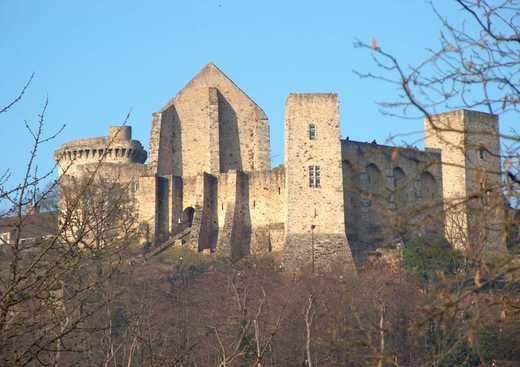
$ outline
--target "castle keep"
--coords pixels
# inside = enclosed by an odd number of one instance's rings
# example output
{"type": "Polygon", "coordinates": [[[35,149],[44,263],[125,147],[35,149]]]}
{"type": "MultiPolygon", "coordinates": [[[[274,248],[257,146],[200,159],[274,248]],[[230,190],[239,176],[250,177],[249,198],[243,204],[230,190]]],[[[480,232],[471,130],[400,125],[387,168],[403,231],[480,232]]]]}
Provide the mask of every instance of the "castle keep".
{"type": "MultiPolygon", "coordinates": [[[[339,96],[331,93],[290,93],[285,104],[285,163],[272,170],[268,119],[264,111],[214,65],[209,63],[172,99],[158,112],[153,113],[148,157],[141,144],[131,138],[131,128],[127,126],[111,127],[108,137],[79,140],[65,144],[54,154],[64,175],[80,177],[90,173],[131,187],[141,225],[146,227],[146,242],[159,245],[189,231],[183,242],[194,249],[236,259],[249,254],[281,252],[284,266],[287,270],[319,269],[353,270],[353,257],[385,241],[398,241],[410,231],[443,233],[457,246],[483,226],[482,219],[472,215],[472,203],[465,200],[473,192],[479,192],[500,182],[498,122],[495,116],[483,113],[461,110],[439,115],[425,122],[425,151],[340,139],[339,96]],[[452,211],[452,201],[458,201],[457,210],[452,211]],[[480,135],[471,134],[475,128],[480,135]]],[[[487,223],[483,240],[487,246],[502,247],[503,243],[493,223],[487,223]]]]}

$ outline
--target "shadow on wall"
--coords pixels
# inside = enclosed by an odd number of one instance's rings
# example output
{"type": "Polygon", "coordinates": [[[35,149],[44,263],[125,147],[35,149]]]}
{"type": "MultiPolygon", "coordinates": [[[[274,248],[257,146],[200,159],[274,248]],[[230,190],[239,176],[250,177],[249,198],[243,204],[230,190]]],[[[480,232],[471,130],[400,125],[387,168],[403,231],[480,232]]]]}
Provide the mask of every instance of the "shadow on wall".
{"type": "Polygon", "coordinates": [[[183,173],[182,160],[183,157],[182,152],[182,141],[181,126],[180,119],[176,110],[175,107],[170,108],[167,113],[172,115],[168,117],[172,124],[171,143],[171,151],[173,159],[173,164],[172,171],[174,176],[178,176],[182,177],[183,173]]]}
{"type": "Polygon", "coordinates": [[[344,219],[347,238],[350,240],[358,240],[359,236],[360,216],[359,217],[360,204],[359,200],[360,194],[359,174],[348,160],[343,160],[342,164],[343,178],[344,219]]]}
{"type": "Polygon", "coordinates": [[[218,183],[217,179],[211,179],[208,185],[210,191],[207,195],[208,204],[208,221],[207,226],[208,236],[207,243],[208,241],[208,246],[211,252],[215,252],[217,244],[219,227],[218,222],[218,183]]]}
{"type": "Polygon", "coordinates": [[[237,115],[229,101],[218,91],[219,111],[219,128],[220,172],[227,172],[228,170],[235,169],[240,170],[243,168],[240,147],[240,135],[237,115]]]}
{"type": "Polygon", "coordinates": [[[386,211],[386,204],[384,195],[385,193],[385,187],[383,177],[381,171],[378,166],[373,163],[371,163],[366,166],[366,186],[367,191],[365,195],[366,197],[366,201],[365,205],[367,206],[368,216],[366,219],[366,231],[371,234],[371,240],[379,240],[383,239],[382,227],[384,214],[386,211]]]}
{"type": "Polygon", "coordinates": [[[232,235],[231,236],[231,256],[233,260],[237,260],[251,253],[251,240],[252,234],[250,210],[249,209],[249,179],[247,175],[240,173],[240,180],[238,185],[237,202],[235,209],[232,235]]]}
{"type": "Polygon", "coordinates": [[[216,177],[205,173],[203,176],[204,180],[203,188],[204,188],[202,215],[200,227],[199,251],[210,249],[211,253],[215,251],[218,237],[218,205],[217,201],[218,191],[218,182],[216,177]]]}

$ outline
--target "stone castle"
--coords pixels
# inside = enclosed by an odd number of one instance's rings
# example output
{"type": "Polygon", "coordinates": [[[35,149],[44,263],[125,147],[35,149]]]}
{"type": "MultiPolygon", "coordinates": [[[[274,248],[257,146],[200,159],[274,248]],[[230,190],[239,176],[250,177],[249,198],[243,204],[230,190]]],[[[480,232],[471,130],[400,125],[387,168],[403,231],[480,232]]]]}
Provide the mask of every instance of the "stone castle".
{"type": "MultiPolygon", "coordinates": [[[[261,108],[213,64],[208,64],[172,99],[158,112],[152,114],[149,154],[140,143],[132,139],[130,126],[111,127],[107,137],[78,140],[65,144],[54,154],[63,175],[79,177],[97,166],[96,175],[131,186],[140,224],[146,227],[146,241],[153,245],[175,240],[180,233],[190,233],[182,242],[199,251],[206,251],[235,259],[251,254],[274,252],[282,254],[282,264],[288,270],[317,269],[354,269],[353,258],[382,242],[401,238],[407,231],[444,233],[455,245],[462,243],[484,226],[472,212],[472,203],[466,199],[475,193],[489,192],[501,182],[497,117],[486,113],[460,110],[434,116],[425,122],[425,150],[340,139],[339,97],[332,93],[291,93],[285,103],[285,164],[271,169],[269,119],[261,108]]],[[[487,218],[485,234],[486,246],[503,247],[494,219],[487,218]]]]}

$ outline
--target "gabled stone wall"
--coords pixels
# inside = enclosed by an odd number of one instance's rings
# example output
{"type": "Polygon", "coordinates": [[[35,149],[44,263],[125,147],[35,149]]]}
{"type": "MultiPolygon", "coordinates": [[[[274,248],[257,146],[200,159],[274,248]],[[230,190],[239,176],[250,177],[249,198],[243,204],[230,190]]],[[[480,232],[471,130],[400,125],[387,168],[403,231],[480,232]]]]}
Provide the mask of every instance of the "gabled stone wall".
{"type": "Polygon", "coordinates": [[[209,64],[190,81],[160,112],[153,115],[150,145],[150,168],[155,174],[192,177],[203,172],[207,172],[215,175],[230,170],[254,171],[269,170],[271,165],[268,119],[264,112],[239,88],[213,64],[209,64]]]}

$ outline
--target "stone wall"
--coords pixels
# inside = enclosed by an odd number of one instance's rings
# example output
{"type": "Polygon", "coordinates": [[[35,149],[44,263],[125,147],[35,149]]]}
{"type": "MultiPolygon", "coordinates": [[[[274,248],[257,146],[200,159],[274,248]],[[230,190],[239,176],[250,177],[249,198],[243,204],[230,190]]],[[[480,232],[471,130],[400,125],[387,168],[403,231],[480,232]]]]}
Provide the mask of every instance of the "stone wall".
{"type": "Polygon", "coordinates": [[[217,201],[217,177],[206,173],[202,173],[196,177],[195,186],[195,197],[194,214],[192,226],[192,232],[190,240],[190,246],[197,251],[209,250],[213,253],[216,249],[218,230],[217,201]]]}
{"type": "Polygon", "coordinates": [[[183,181],[181,177],[174,176],[170,176],[170,191],[171,213],[170,233],[175,235],[181,232],[185,227],[185,223],[183,223],[183,209],[184,211],[183,203],[183,181]]]}
{"type": "Polygon", "coordinates": [[[443,193],[446,221],[445,233],[449,241],[457,246],[464,248],[471,244],[496,249],[504,249],[505,245],[499,227],[503,214],[503,204],[500,191],[501,181],[500,154],[498,120],[496,116],[485,113],[463,110],[459,110],[433,116],[432,121],[425,119],[425,146],[441,150],[443,185],[443,193]]]}
{"type": "Polygon", "coordinates": [[[220,256],[231,257],[233,253],[240,253],[236,248],[236,244],[231,243],[235,237],[233,231],[237,230],[235,222],[235,213],[237,213],[237,200],[240,201],[240,198],[237,199],[238,188],[237,177],[238,172],[235,170],[231,170],[226,173],[220,175],[218,185],[218,221],[221,225],[218,236],[217,251],[220,256]]]}
{"type": "Polygon", "coordinates": [[[281,166],[271,171],[245,173],[233,170],[215,176],[207,173],[192,177],[183,178],[174,176],[157,177],[157,227],[161,233],[176,233],[184,228],[178,223],[183,211],[191,207],[195,212],[193,224],[192,246],[198,250],[211,249],[216,250],[219,255],[231,255],[235,257],[283,250],[286,192],[285,187],[285,169],[281,166]],[[218,239],[215,244],[215,235],[218,239]]]}
{"type": "Polygon", "coordinates": [[[498,116],[486,113],[464,110],[465,144],[466,186],[471,198],[468,202],[468,226],[471,242],[479,248],[504,251],[506,250],[504,222],[504,210],[505,206],[502,191],[503,186],[501,178],[501,159],[498,116]]]}
{"type": "Polygon", "coordinates": [[[443,225],[442,176],[439,153],[434,151],[422,151],[411,148],[386,146],[373,143],[365,143],[348,140],[341,140],[345,215],[347,235],[351,244],[356,251],[366,251],[384,242],[398,241],[407,235],[428,232],[442,231],[443,225]]]}
{"type": "Polygon", "coordinates": [[[103,162],[98,163],[93,163],[75,164],[68,170],[64,176],[70,176],[78,178],[81,177],[87,178],[95,175],[95,181],[103,180],[109,182],[118,182],[124,184],[126,184],[137,181],[141,175],[145,174],[146,168],[144,164],[134,163],[125,163],[103,162]]]}
{"type": "Polygon", "coordinates": [[[285,178],[285,170],[283,166],[280,166],[271,171],[253,172],[249,174],[249,211],[251,219],[252,230],[251,241],[251,252],[254,254],[260,254],[272,251],[281,251],[283,248],[283,236],[285,217],[286,201],[285,178]]]}
{"type": "Polygon", "coordinates": [[[436,116],[431,122],[425,118],[425,127],[424,131],[425,137],[425,147],[437,149],[441,152],[443,184],[443,196],[445,203],[445,209],[450,209],[446,216],[446,225],[445,232],[448,240],[458,246],[464,246],[463,244],[467,242],[467,214],[463,204],[459,205],[453,205],[457,202],[464,203],[467,194],[464,145],[465,147],[463,110],[461,110],[436,116]],[[450,201],[449,205],[446,201],[450,201]]]}
{"type": "Polygon", "coordinates": [[[167,240],[170,234],[171,213],[170,211],[172,203],[171,200],[171,189],[170,180],[166,177],[156,176],[156,197],[155,201],[156,207],[156,225],[155,242],[160,243],[167,240]]]}
{"type": "Polygon", "coordinates": [[[145,240],[149,243],[156,243],[155,234],[159,231],[157,219],[159,218],[158,214],[157,197],[158,190],[157,185],[157,176],[141,176],[139,178],[138,187],[135,195],[138,209],[138,215],[139,221],[142,225],[142,230],[145,234],[145,240]]]}
{"type": "Polygon", "coordinates": [[[156,174],[192,177],[204,171],[214,175],[231,169],[247,171],[268,170],[271,164],[268,121],[264,112],[242,91],[213,64],[209,64],[182,89],[161,111],[153,116],[150,146],[150,168],[156,174]]]}

